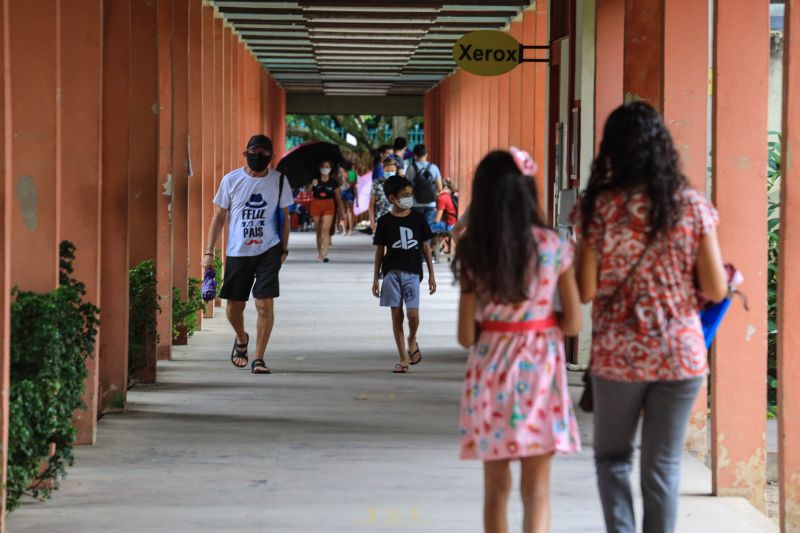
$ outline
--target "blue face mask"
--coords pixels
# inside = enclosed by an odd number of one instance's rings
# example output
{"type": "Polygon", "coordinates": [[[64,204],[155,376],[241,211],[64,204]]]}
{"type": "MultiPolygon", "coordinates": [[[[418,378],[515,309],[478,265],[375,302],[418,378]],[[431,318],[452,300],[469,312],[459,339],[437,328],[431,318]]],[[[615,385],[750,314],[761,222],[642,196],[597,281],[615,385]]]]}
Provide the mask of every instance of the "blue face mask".
{"type": "Polygon", "coordinates": [[[396,172],[384,172],[384,178],[387,178],[396,175],[396,172]]]}

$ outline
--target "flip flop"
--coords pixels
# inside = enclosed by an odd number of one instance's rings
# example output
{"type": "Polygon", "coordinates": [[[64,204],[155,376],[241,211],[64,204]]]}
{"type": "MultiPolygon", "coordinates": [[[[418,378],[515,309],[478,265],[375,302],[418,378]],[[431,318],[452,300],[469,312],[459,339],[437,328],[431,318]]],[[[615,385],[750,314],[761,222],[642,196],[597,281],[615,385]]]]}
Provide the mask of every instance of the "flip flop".
{"type": "Polygon", "coordinates": [[[238,339],[235,337],[230,359],[233,365],[238,368],[243,368],[247,366],[249,360],[247,348],[249,344],[249,334],[246,333],[247,337],[247,342],[243,344],[237,343],[238,339]],[[235,364],[235,360],[236,358],[244,359],[244,363],[240,365],[235,364]],[[240,348],[244,348],[243,352],[239,351],[240,348]]]}
{"type": "Polygon", "coordinates": [[[413,352],[409,353],[409,357],[410,363],[411,365],[415,365],[419,364],[422,360],[422,355],[418,345],[417,344],[417,349],[413,352]]]}
{"type": "Polygon", "coordinates": [[[403,365],[399,363],[397,364],[396,364],[394,368],[393,373],[398,374],[407,373],[409,369],[408,365],[403,365]]]}
{"type": "Polygon", "coordinates": [[[271,374],[271,370],[269,368],[265,363],[263,359],[254,359],[251,364],[251,372],[254,374],[271,374]],[[258,371],[255,369],[265,369],[265,371],[258,371]]]}

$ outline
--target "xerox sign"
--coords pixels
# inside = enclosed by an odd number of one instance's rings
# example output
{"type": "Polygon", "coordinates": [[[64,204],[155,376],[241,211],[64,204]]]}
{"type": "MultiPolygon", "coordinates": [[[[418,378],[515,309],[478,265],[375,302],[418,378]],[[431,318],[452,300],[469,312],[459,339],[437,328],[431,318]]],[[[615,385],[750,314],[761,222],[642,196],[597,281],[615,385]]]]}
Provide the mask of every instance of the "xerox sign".
{"type": "Polygon", "coordinates": [[[511,35],[502,31],[482,30],[466,34],[455,43],[453,50],[453,56],[456,63],[467,72],[482,76],[491,76],[500,75],[511,71],[522,62],[523,49],[519,42],[511,35]]]}

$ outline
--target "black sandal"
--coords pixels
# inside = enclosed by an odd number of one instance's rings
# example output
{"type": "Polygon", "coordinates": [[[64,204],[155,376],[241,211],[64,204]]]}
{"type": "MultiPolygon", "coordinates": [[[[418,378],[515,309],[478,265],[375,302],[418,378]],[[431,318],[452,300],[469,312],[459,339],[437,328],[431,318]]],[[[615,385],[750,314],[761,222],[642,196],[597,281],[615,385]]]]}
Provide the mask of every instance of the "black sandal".
{"type": "Polygon", "coordinates": [[[251,372],[254,374],[271,374],[271,370],[269,368],[265,363],[263,359],[254,359],[251,364],[251,372]],[[266,371],[257,371],[258,368],[262,368],[266,371]]]}
{"type": "Polygon", "coordinates": [[[231,354],[231,362],[235,367],[240,368],[245,368],[249,362],[248,353],[247,349],[249,344],[249,334],[246,333],[247,337],[247,342],[243,344],[238,343],[238,338],[235,336],[233,348],[231,354]],[[244,359],[244,362],[241,364],[236,364],[235,359],[244,359]],[[238,349],[244,348],[243,352],[238,349]]]}
{"type": "Polygon", "coordinates": [[[422,354],[419,348],[419,346],[417,343],[417,349],[413,352],[409,353],[409,359],[410,365],[415,365],[419,364],[422,360],[422,354]]]}

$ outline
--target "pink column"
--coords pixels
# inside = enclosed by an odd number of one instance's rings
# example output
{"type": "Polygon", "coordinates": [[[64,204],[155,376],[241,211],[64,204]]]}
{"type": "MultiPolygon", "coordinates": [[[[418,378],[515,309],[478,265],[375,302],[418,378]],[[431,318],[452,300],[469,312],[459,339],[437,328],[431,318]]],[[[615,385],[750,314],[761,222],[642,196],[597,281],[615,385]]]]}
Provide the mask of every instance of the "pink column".
{"type": "MultiPolygon", "coordinates": [[[[130,194],[129,198],[130,264],[131,269],[146,260],[157,261],[158,240],[159,152],[158,138],[159,134],[158,105],[159,101],[157,27],[157,4],[146,0],[132,0],[131,5],[130,124],[130,194]]],[[[137,380],[144,383],[154,383],[156,378],[156,346],[146,349],[146,366],[137,372],[137,380]]]]}
{"type": "Polygon", "coordinates": [[[173,162],[172,215],[173,233],[173,258],[172,285],[179,288],[184,299],[187,295],[187,281],[189,274],[189,229],[188,225],[189,209],[189,179],[188,175],[189,161],[189,103],[191,96],[189,88],[189,32],[190,0],[174,0],[173,43],[173,66],[172,70],[174,91],[173,162]]]}
{"type": "Polygon", "coordinates": [[[116,135],[102,135],[102,218],[101,251],[101,293],[103,297],[101,304],[100,368],[99,401],[102,412],[124,411],[128,381],[129,256],[129,236],[128,213],[129,198],[130,110],[127,104],[130,91],[130,0],[104,0],[102,132],[116,132],[116,135]]]}
{"type": "Polygon", "coordinates": [[[158,165],[156,189],[157,219],[157,258],[156,262],[157,290],[161,312],[158,316],[157,325],[159,340],[156,353],[158,360],[170,359],[172,342],[172,272],[173,260],[172,251],[173,239],[172,217],[173,167],[173,91],[172,68],[173,52],[172,45],[173,23],[173,1],[158,1],[157,14],[158,108],[158,165]]]}
{"type": "MultiPolygon", "coordinates": [[[[10,166],[10,156],[8,149],[7,126],[11,117],[10,100],[6,94],[6,84],[0,84],[0,101],[2,105],[0,113],[0,142],[3,148],[1,158],[3,171],[0,189],[0,531],[5,531],[6,521],[6,497],[9,409],[10,365],[10,339],[11,263],[11,237],[10,232],[12,203],[12,177],[8,170],[10,166]]],[[[0,6],[0,48],[4,72],[9,76],[9,54],[7,54],[7,37],[10,29],[7,16],[8,0],[4,0],[0,6]]]]}
{"type": "Polygon", "coordinates": [[[800,417],[800,332],[797,327],[800,316],[800,281],[798,269],[800,264],[800,161],[788,154],[800,154],[800,64],[800,0],[788,0],[786,8],[784,50],[784,92],[782,152],[785,156],[782,163],[780,239],[778,282],[778,321],[779,467],[781,524],[782,531],[800,531],[800,428],[798,424],[800,417]]]}
{"type": "MultiPolygon", "coordinates": [[[[70,2],[69,9],[62,9],[60,24],[62,78],[61,83],[61,171],[63,182],[61,217],[62,237],[74,243],[77,248],[74,277],[85,284],[87,300],[102,308],[101,291],[101,145],[103,10],[103,0],[75,0],[70,2]]],[[[98,406],[99,343],[92,357],[86,359],[87,375],[83,400],[87,408],[75,411],[76,444],[95,444],[98,406]]]]}
{"type": "Polygon", "coordinates": [[[721,215],[720,243],[726,260],[734,263],[744,272],[745,282],[742,288],[750,298],[750,313],[735,302],[716,335],[716,348],[712,357],[712,464],[714,493],[723,496],[745,496],[759,509],[765,509],[764,491],[766,480],[766,401],[765,378],[767,370],[766,278],[767,242],[766,151],[769,66],[769,48],[751,45],[760,41],[766,42],[769,25],[769,4],[741,0],[724,0],[715,3],[713,134],[713,197],[721,215]]]}

